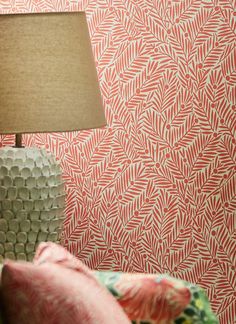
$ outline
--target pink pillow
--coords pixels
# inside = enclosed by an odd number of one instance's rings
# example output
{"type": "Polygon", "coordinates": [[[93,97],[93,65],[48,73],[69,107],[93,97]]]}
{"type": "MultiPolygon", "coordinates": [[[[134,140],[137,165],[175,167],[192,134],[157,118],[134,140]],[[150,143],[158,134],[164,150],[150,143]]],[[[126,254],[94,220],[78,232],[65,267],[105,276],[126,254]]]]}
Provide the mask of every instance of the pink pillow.
{"type": "Polygon", "coordinates": [[[108,324],[115,323],[130,324],[130,322],[114,298],[102,287],[97,282],[90,274],[90,272],[84,265],[80,270],[78,266],[76,271],[69,267],[65,267],[55,263],[46,263],[38,265],[25,262],[13,261],[6,261],[3,268],[2,277],[2,301],[4,305],[5,314],[9,324],[19,323],[24,324],[73,324],[77,323],[96,324],[108,324]]]}

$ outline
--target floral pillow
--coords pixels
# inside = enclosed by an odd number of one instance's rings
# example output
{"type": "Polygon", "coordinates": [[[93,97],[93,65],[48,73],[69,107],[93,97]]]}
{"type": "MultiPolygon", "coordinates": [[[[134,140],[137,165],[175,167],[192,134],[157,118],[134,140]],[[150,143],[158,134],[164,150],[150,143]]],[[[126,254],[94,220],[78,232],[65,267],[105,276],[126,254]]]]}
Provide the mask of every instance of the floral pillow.
{"type": "Polygon", "coordinates": [[[95,271],[94,274],[100,283],[102,283],[116,298],[134,324],[142,323],[149,324],[215,324],[219,323],[210,307],[209,301],[204,292],[201,288],[181,280],[170,277],[166,275],[132,274],[109,272],[101,272],[95,271]]]}

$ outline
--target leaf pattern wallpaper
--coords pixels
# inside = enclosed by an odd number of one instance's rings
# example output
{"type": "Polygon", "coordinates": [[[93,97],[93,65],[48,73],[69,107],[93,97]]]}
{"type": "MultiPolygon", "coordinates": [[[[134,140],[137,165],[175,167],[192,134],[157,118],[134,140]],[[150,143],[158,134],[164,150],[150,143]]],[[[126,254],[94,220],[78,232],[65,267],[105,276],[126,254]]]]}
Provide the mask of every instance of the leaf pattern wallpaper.
{"type": "MultiPolygon", "coordinates": [[[[236,255],[236,117],[236,0],[96,0],[87,1],[37,0],[1,0],[0,13],[86,10],[93,49],[108,126],[101,129],[68,133],[24,135],[25,145],[43,147],[54,153],[61,164],[66,185],[67,195],[66,218],[62,235],[62,242],[67,249],[93,269],[135,272],[166,273],[198,284],[206,290],[213,308],[222,324],[235,323],[236,279],[235,273],[236,255]]],[[[6,135],[0,137],[0,146],[11,145],[14,137],[6,135]]]]}

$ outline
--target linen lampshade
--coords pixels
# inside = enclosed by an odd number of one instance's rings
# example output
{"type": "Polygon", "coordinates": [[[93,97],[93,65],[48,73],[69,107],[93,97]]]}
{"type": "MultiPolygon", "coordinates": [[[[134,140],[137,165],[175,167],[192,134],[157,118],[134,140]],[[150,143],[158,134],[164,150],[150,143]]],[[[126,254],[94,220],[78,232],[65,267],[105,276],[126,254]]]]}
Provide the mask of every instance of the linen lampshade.
{"type": "Polygon", "coordinates": [[[0,15],[0,133],[4,134],[21,133],[70,131],[100,127],[106,125],[101,99],[95,66],[86,19],[85,12],[71,12],[67,13],[48,13],[30,14],[0,15]]]}
{"type": "Polygon", "coordinates": [[[85,12],[74,12],[72,13],[53,13],[0,15],[0,134],[17,134],[17,147],[12,148],[4,147],[0,149],[0,261],[4,258],[27,260],[32,260],[35,249],[40,241],[59,241],[64,216],[65,194],[60,167],[53,155],[40,148],[31,147],[21,148],[21,133],[73,131],[100,127],[106,125],[95,66],[86,19],[85,12]]]}

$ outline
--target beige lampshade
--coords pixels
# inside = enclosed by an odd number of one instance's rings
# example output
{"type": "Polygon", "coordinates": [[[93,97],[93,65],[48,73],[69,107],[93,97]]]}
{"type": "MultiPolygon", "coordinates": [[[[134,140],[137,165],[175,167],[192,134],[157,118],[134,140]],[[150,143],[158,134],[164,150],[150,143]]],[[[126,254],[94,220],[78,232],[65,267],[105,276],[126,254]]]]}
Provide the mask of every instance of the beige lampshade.
{"type": "Polygon", "coordinates": [[[94,128],[106,125],[102,104],[97,76],[85,14],[84,12],[75,12],[71,13],[53,13],[0,15],[0,133],[26,133],[67,131],[94,128]]]}

